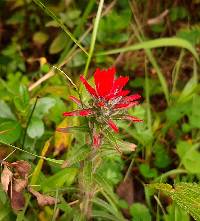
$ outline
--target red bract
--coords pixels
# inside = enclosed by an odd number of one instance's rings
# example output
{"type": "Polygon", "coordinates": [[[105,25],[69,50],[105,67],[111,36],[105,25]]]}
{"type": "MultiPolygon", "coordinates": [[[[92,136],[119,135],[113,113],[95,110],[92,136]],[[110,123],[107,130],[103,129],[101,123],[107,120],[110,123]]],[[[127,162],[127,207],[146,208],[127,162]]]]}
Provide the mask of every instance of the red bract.
{"type": "MultiPolygon", "coordinates": [[[[129,77],[125,77],[121,76],[115,80],[115,75],[116,71],[114,67],[104,70],[96,69],[94,76],[95,88],[92,87],[82,75],[80,79],[91,96],[93,101],[90,106],[82,104],[82,109],[63,113],[64,116],[93,116],[96,121],[102,125],[101,127],[105,127],[105,122],[114,132],[118,132],[119,130],[117,126],[112,120],[118,119],[122,119],[129,120],[133,122],[141,122],[142,120],[132,116],[126,115],[125,112],[127,109],[132,107],[138,104],[138,100],[142,97],[139,94],[127,95],[131,92],[128,90],[123,90],[124,86],[128,83],[129,77]]],[[[80,106],[81,106],[80,100],[72,96],[71,95],[70,99],[80,106]]]]}

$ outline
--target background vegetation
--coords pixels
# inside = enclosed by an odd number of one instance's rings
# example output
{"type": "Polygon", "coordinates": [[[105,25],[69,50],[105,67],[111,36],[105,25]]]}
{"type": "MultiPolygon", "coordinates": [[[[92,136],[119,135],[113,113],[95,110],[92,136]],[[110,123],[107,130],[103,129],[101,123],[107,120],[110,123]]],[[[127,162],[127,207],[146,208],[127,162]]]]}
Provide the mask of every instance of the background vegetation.
{"type": "MultiPolygon", "coordinates": [[[[98,194],[92,198],[93,205],[91,214],[93,220],[120,220],[147,221],[151,220],[178,221],[200,220],[200,155],[199,151],[200,131],[199,58],[200,28],[199,24],[200,14],[200,2],[196,0],[187,1],[181,0],[171,1],[137,0],[129,1],[61,0],[57,1],[1,0],[0,6],[0,158],[3,165],[7,162],[26,161],[32,166],[28,183],[42,193],[50,195],[60,201],[52,206],[38,206],[36,199],[25,190],[26,205],[17,212],[18,203],[11,204],[5,191],[0,186],[0,220],[41,220],[84,220],[79,210],[86,204],[81,204],[81,196],[77,183],[81,163],[90,151],[90,147],[86,144],[84,128],[79,127],[71,133],[58,133],[55,128],[84,125],[85,120],[77,118],[63,118],[62,112],[72,110],[77,107],[69,101],[69,95],[77,95],[69,80],[80,86],[79,76],[84,73],[90,79],[96,67],[105,68],[115,66],[119,75],[128,75],[131,79],[128,86],[132,92],[139,92],[143,98],[140,105],[128,112],[144,120],[142,124],[129,124],[125,122],[118,122],[120,133],[115,137],[124,146],[125,142],[136,143],[137,149],[122,156],[114,148],[114,138],[110,138],[112,142],[101,150],[103,163],[93,181],[91,179],[89,165],[81,178],[91,193],[95,192],[92,185],[94,181],[98,184],[98,194]],[[61,169],[62,162],[69,164],[61,169]]],[[[83,98],[88,99],[87,93],[82,87],[81,91],[83,98]]]]}

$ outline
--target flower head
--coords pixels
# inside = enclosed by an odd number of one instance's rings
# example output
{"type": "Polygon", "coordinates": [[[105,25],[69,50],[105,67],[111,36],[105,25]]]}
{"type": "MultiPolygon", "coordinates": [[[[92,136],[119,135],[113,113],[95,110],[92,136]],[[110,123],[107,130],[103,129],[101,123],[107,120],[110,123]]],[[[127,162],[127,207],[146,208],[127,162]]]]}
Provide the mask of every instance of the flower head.
{"type": "Polygon", "coordinates": [[[138,100],[142,97],[138,94],[129,95],[130,91],[128,90],[123,90],[124,86],[128,83],[130,77],[125,77],[121,76],[115,80],[116,71],[114,67],[106,70],[100,70],[99,68],[95,70],[94,76],[95,88],[92,87],[82,75],[80,79],[91,96],[92,100],[90,106],[83,104],[82,103],[82,107],[80,100],[72,96],[69,98],[81,107],[81,109],[70,112],[64,112],[63,115],[66,116],[91,116],[104,127],[106,123],[114,132],[118,132],[119,130],[117,126],[113,120],[122,119],[129,120],[133,122],[139,122],[143,121],[136,117],[128,115],[125,113],[127,109],[132,107],[138,104],[138,100]]]}

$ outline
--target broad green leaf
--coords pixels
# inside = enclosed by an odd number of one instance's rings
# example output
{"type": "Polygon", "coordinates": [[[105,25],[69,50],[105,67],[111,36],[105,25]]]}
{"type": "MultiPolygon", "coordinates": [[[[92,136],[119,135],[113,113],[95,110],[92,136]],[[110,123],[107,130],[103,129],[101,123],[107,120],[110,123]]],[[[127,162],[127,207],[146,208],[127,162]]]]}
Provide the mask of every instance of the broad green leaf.
{"type": "Polygon", "coordinates": [[[181,93],[179,98],[177,102],[179,103],[183,103],[191,99],[197,87],[198,81],[195,75],[187,82],[187,83],[181,93]]]}
{"type": "MultiPolygon", "coordinates": [[[[50,65],[46,63],[44,64],[41,66],[40,65],[40,70],[44,73],[46,73],[50,71],[50,65]]],[[[41,59],[42,61],[42,58],[41,59]]],[[[45,58],[44,57],[44,59],[45,59],[45,58]]]]}
{"type": "Polygon", "coordinates": [[[16,118],[12,112],[9,106],[2,100],[0,100],[0,118],[15,120],[16,120],[16,118]]]}
{"type": "Polygon", "coordinates": [[[180,21],[180,19],[184,19],[185,17],[189,16],[188,12],[186,8],[187,7],[180,6],[176,6],[178,7],[172,7],[170,10],[169,16],[171,21],[173,21],[173,22],[179,19],[180,21]]]}
{"type": "Polygon", "coordinates": [[[21,134],[21,130],[22,130],[21,126],[17,121],[9,120],[1,120],[0,123],[0,131],[4,131],[4,133],[0,133],[0,140],[2,140],[4,142],[9,143],[13,143],[18,140],[21,134]]]}
{"type": "Polygon", "coordinates": [[[173,191],[173,187],[171,185],[162,183],[151,183],[153,184],[148,184],[147,187],[154,189],[160,190],[166,193],[171,194],[173,191]]]}
{"type": "Polygon", "coordinates": [[[59,52],[64,49],[67,44],[69,40],[68,38],[64,33],[60,33],[52,42],[49,49],[49,53],[51,54],[55,54],[59,52]]]}
{"type": "Polygon", "coordinates": [[[128,29],[131,19],[131,11],[129,10],[121,10],[119,14],[115,11],[113,11],[106,16],[101,19],[99,25],[99,29],[97,37],[98,41],[104,44],[106,44],[105,43],[110,45],[124,42],[128,40],[128,32],[122,30],[128,29]]]}
{"type": "Polygon", "coordinates": [[[113,156],[109,158],[109,156],[103,158],[103,162],[104,162],[99,169],[99,171],[101,171],[103,177],[107,179],[105,180],[108,180],[110,184],[114,185],[113,186],[117,184],[121,181],[123,177],[122,176],[122,172],[124,164],[120,157],[116,156],[116,157],[112,155],[113,156]]]}
{"type": "Polygon", "coordinates": [[[177,152],[180,158],[181,158],[181,162],[187,170],[191,173],[200,173],[200,154],[198,150],[197,149],[199,145],[199,144],[192,144],[185,141],[179,141],[177,145],[177,152]]]}
{"type": "Polygon", "coordinates": [[[65,168],[56,173],[57,174],[52,175],[44,180],[40,185],[41,185],[42,190],[46,192],[49,191],[55,190],[55,189],[63,187],[65,185],[70,186],[74,181],[77,174],[78,170],[77,168],[65,168]]]}
{"type": "Polygon", "coordinates": [[[177,103],[172,106],[168,107],[165,112],[167,118],[170,123],[175,123],[185,115],[191,115],[191,109],[192,107],[191,102],[186,102],[184,103],[177,103]]]}
{"type": "Polygon", "coordinates": [[[28,107],[30,99],[28,89],[25,85],[21,84],[19,88],[19,93],[18,95],[14,97],[14,103],[18,111],[25,112],[27,107],[28,107]]]}
{"type": "Polygon", "coordinates": [[[56,103],[55,99],[50,97],[42,97],[44,98],[40,98],[37,103],[33,114],[33,117],[39,118],[40,119],[44,117],[44,115],[48,113],[49,111],[56,103]]]}
{"type": "Polygon", "coordinates": [[[155,158],[154,163],[157,168],[166,168],[171,162],[171,160],[167,151],[166,150],[164,145],[160,144],[156,144],[154,147],[155,158]]]}
{"type": "Polygon", "coordinates": [[[149,165],[145,164],[141,164],[139,167],[140,173],[146,178],[153,178],[157,176],[157,170],[154,168],[150,168],[149,165]]]}
{"type": "Polygon", "coordinates": [[[71,68],[80,67],[84,65],[86,61],[86,59],[83,53],[79,53],[77,54],[71,59],[70,60],[67,64],[67,66],[71,68]]]}
{"type": "Polygon", "coordinates": [[[192,113],[193,114],[189,115],[189,122],[191,127],[194,128],[200,128],[200,96],[198,95],[194,95],[193,99],[192,108],[192,113]]]}
{"type": "Polygon", "coordinates": [[[132,217],[133,217],[132,220],[133,221],[150,221],[152,220],[151,217],[150,213],[147,207],[144,205],[140,203],[135,203],[131,205],[129,210],[132,217]]]}
{"type": "Polygon", "coordinates": [[[63,119],[62,113],[66,111],[67,111],[66,106],[62,99],[56,96],[55,99],[56,103],[57,104],[53,106],[49,112],[48,116],[47,116],[50,121],[54,122],[58,125],[63,119]]]}
{"type": "Polygon", "coordinates": [[[3,221],[12,220],[10,219],[11,217],[10,218],[11,210],[8,205],[5,205],[1,204],[1,201],[0,204],[0,221],[3,221]]]}
{"type": "Polygon", "coordinates": [[[165,217],[164,220],[167,221],[172,221],[176,220],[179,221],[177,220],[186,221],[190,221],[190,217],[188,213],[185,213],[187,212],[183,209],[182,209],[174,203],[170,205],[167,208],[168,213],[163,217],[165,217]]]}
{"type": "Polygon", "coordinates": [[[27,129],[27,133],[32,139],[36,138],[40,138],[44,133],[44,124],[42,120],[37,118],[33,117],[31,120],[29,125],[27,129]]]}
{"type": "Polygon", "coordinates": [[[168,194],[174,201],[178,206],[188,213],[191,214],[194,219],[198,221],[200,220],[200,184],[190,183],[179,183],[174,186],[174,188],[172,188],[172,186],[168,184],[161,183],[157,183],[155,184],[149,184],[148,187],[158,189],[156,190],[160,190],[168,194]]]}
{"type": "Polygon", "coordinates": [[[40,45],[45,44],[49,37],[46,33],[40,31],[35,33],[34,33],[33,37],[33,41],[38,44],[42,44],[40,45]]]}
{"type": "Polygon", "coordinates": [[[141,43],[135,44],[127,47],[116,49],[106,51],[97,53],[97,56],[104,55],[108,55],[122,53],[130,51],[134,51],[142,49],[150,49],[162,47],[179,47],[184,48],[190,51],[197,60],[199,60],[199,57],[194,47],[188,41],[181,38],[174,37],[170,37],[168,38],[161,38],[153,40],[145,41],[141,43]]]}

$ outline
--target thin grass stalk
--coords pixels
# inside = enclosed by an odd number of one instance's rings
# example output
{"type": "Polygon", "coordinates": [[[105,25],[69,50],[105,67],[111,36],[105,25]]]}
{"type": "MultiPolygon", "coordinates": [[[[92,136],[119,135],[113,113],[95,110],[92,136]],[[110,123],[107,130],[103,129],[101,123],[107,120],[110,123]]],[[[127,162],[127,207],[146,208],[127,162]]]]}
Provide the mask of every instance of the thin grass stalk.
{"type": "Polygon", "coordinates": [[[172,89],[171,93],[174,94],[176,90],[176,86],[180,72],[180,69],[183,58],[185,54],[184,50],[182,48],[178,61],[176,63],[172,73],[172,89]]]}
{"type": "Polygon", "coordinates": [[[90,66],[91,58],[92,58],[95,45],[97,34],[99,24],[100,20],[103,7],[104,1],[105,0],[100,0],[100,2],[98,8],[97,14],[95,19],[93,33],[92,31],[92,36],[90,46],[88,57],[85,67],[84,72],[84,76],[86,77],[88,72],[89,64],[90,66]]]}

